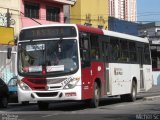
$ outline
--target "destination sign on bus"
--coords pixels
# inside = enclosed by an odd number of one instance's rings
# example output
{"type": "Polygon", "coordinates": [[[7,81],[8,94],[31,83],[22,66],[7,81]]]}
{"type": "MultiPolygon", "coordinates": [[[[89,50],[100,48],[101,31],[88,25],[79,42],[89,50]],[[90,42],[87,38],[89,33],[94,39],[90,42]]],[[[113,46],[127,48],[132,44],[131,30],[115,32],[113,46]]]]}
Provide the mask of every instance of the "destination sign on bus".
{"type": "Polygon", "coordinates": [[[31,29],[25,29],[21,31],[20,36],[20,41],[25,40],[41,39],[55,38],[64,37],[75,37],[77,36],[75,27],[66,27],[60,26],[62,27],[43,27],[31,29]]]}

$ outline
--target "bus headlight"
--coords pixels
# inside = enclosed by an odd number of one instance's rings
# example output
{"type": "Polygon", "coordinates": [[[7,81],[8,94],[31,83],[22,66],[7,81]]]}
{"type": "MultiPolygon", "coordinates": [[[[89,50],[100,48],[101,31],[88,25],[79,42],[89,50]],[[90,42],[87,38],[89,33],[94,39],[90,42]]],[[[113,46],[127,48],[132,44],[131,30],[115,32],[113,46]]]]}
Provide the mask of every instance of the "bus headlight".
{"type": "Polygon", "coordinates": [[[64,87],[64,89],[70,89],[74,88],[77,84],[79,80],[80,79],[74,78],[68,82],[64,87]]]}
{"type": "Polygon", "coordinates": [[[30,91],[31,89],[27,84],[21,81],[18,83],[21,89],[26,91],[30,91]]]}

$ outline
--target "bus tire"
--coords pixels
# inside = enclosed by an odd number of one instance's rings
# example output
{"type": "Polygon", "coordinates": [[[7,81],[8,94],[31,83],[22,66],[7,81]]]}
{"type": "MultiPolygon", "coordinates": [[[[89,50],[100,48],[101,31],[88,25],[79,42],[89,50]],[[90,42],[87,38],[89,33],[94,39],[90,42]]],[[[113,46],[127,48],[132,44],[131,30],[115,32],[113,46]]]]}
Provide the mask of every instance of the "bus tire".
{"type": "Polygon", "coordinates": [[[122,101],[127,102],[134,102],[136,100],[137,92],[137,85],[135,81],[133,81],[132,84],[131,93],[129,94],[120,95],[122,101]]]}
{"type": "Polygon", "coordinates": [[[133,81],[132,84],[131,93],[127,95],[127,101],[130,102],[134,102],[136,100],[137,92],[137,85],[135,81],[133,81]]]}
{"type": "Polygon", "coordinates": [[[90,107],[95,108],[99,106],[100,96],[100,88],[97,83],[96,81],[94,84],[94,92],[93,97],[90,101],[90,107]]]}
{"type": "Polygon", "coordinates": [[[47,110],[49,106],[49,103],[40,101],[39,100],[38,105],[39,110],[47,110]]]}
{"type": "Polygon", "coordinates": [[[137,92],[137,85],[135,81],[133,81],[132,84],[131,95],[130,93],[128,99],[130,102],[134,102],[136,100],[137,92]]]}

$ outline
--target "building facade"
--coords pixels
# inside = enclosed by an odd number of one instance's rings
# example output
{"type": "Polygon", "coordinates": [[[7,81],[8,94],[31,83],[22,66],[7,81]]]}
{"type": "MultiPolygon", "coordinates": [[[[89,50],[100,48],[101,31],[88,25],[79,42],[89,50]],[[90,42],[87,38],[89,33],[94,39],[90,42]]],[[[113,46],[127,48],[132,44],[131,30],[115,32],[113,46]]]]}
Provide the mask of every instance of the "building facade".
{"type": "Polygon", "coordinates": [[[105,29],[109,28],[108,27],[108,0],[77,0],[76,4],[73,6],[71,6],[70,13],[70,22],[73,23],[92,26],[94,27],[97,27],[105,29]]]}
{"type": "Polygon", "coordinates": [[[17,36],[21,28],[26,27],[42,24],[49,24],[60,23],[64,23],[64,10],[63,6],[66,5],[74,5],[76,1],[77,0],[4,0],[0,0],[0,26],[7,26],[7,15],[6,17],[7,10],[9,10],[10,20],[10,27],[14,27],[15,35],[16,36],[17,36]]]}
{"type": "Polygon", "coordinates": [[[136,13],[136,0],[108,0],[109,16],[110,16],[120,19],[128,21],[133,21],[133,22],[137,20],[136,13]]]}
{"type": "Polygon", "coordinates": [[[151,54],[152,60],[152,69],[154,84],[156,85],[160,85],[160,22],[152,22],[154,23],[140,24],[138,29],[139,36],[147,37],[149,39],[150,43],[151,54]]]}
{"type": "MultiPolygon", "coordinates": [[[[15,28],[14,29],[14,35],[16,38],[17,37],[21,28],[26,27],[33,26],[41,24],[49,24],[60,23],[64,23],[64,10],[63,6],[66,5],[74,5],[76,1],[74,0],[0,0],[0,26],[11,27],[15,28]]],[[[1,58],[0,65],[0,78],[2,78],[7,84],[12,77],[16,75],[16,50],[16,46],[12,46],[12,57],[11,59],[7,59],[7,50],[9,42],[13,41],[14,43],[14,38],[13,36],[13,40],[9,41],[6,41],[7,45],[2,45],[0,41],[0,54],[1,58]]]]}
{"type": "Polygon", "coordinates": [[[108,30],[109,30],[122,33],[128,34],[136,36],[138,36],[138,24],[134,22],[128,21],[123,20],[112,17],[109,17],[108,20],[108,30]]]}

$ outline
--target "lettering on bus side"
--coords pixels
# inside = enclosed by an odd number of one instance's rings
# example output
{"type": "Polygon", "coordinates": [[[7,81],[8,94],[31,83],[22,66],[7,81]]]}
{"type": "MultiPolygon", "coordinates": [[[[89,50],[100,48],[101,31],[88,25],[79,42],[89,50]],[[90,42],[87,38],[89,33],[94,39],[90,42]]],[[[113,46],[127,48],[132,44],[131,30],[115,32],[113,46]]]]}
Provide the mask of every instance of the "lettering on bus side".
{"type": "Polygon", "coordinates": [[[114,75],[123,75],[123,71],[122,68],[114,68],[114,75]]]}
{"type": "Polygon", "coordinates": [[[146,68],[146,70],[149,74],[151,72],[150,68],[146,68]]]}

